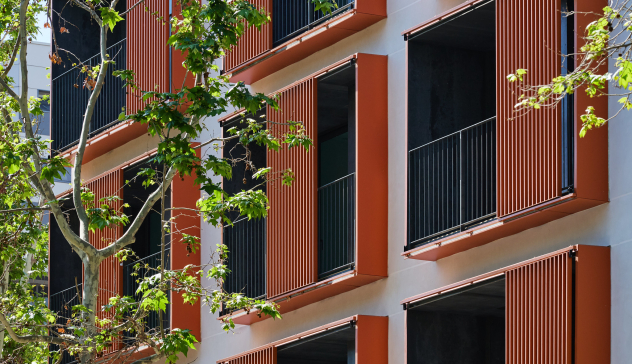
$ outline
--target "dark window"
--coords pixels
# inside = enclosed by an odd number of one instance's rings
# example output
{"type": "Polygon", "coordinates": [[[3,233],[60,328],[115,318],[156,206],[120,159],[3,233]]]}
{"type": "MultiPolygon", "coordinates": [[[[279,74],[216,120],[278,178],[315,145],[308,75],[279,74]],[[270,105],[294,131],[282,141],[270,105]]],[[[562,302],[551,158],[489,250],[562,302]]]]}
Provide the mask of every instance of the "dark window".
{"type": "Polygon", "coordinates": [[[505,362],[505,282],[504,278],[470,286],[464,289],[445,294],[410,305],[407,312],[407,357],[409,363],[421,364],[432,363],[469,364],[501,364],[505,362]]]}

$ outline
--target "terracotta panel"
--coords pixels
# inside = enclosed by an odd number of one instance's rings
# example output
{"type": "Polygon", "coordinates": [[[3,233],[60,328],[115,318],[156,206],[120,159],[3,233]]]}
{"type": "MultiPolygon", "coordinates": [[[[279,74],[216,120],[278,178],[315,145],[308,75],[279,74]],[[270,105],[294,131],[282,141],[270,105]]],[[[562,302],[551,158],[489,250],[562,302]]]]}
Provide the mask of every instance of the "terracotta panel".
{"type": "Polygon", "coordinates": [[[524,80],[527,85],[546,84],[561,72],[561,59],[560,2],[556,0],[539,0],[534,2],[496,1],[497,41],[497,215],[501,217],[557,197],[561,195],[561,113],[559,107],[554,109],[543,109],[536,112],[516,113],[514,107],[521,93],[517,84],[508,82],[506,76],[520,68],[529,70],[524,80]]]}
{"type": "MultiPolygon", "coordinates": [[[[271,299],[286,292],[314,283],[317,278],[317,219],[317,154],[312,148],[308,153],[302,148],[283,149],[279,152],[267,151],[267,163],[274,173],[290,168],[296,175],[292,187],[282,186],[280,182],[268,183],[267,189],[270,206],[267,221],[267,298],[271,299]]],[[[280,110],[267,109],[267,119],[273,122],[300,121],[304,123],[307,135],[311,136],[316,146],[317,127],[316,122],[316,80],[309,79],[281,92],[278,99],[280,110]]],[[[278,136],[287,130],[287,126],[273,124],[269,129],[278,136]]]]}
{"type": "Polygon", "coordinates": [[[383,144],[388,134],[388,85],[387,56],[364,54],[358,54],[356,70],[356,93],[357,97],[356,108],[356,228],[357,270],[359,274],[365,274],[383,276],[387,276],[388,206],[388,154],[376,146],[383,144]]]}
{"type": "MultiPolygon", "coordinates": [[[[107,303],[109,298],[111,296],[122,294],[122,268],[115,257],[104,259],[100,266],[100,290],[107,292],[109,296],[104,295],[100,295],[98,301],[99,307],[107,303]]],[[[100,204],[98,200],[105,197],[116,196],[123,198],[123,174],[121,170],[117,169],[90,182],[84,185],[95,194],[95,204],[100,204]]],[[[123,235],[123,228],[119,226],[112,228],[108,228],[89,233],[89,240],[92,245],[99,249],[105,248],[123,235]]],[[[123,202],[120,200],[107,203],[112,208],[120,212],[123,202]]]]}
{"type": "Polygon", "coordinates": [[[378,316],[371,316],[359,315],[356,322],[356,358],[355,363],[362,364],[379,364],[388,363],[388,317],[378,316]]]}
{"type": "Polygon", "coordinates": [[[506,364],[549,363],[571,363],[572,277],[572,262],[567,251],[563,253],[525,265],[506,272],[506,360],[506,364]]]}
{"type": "MultiPolygon", "coordinates": [[[[169,92],[169,50],[166,42],[169,35],[169,2],[162,0],[148,0],[128,13],[126,21],[127,31],[127,68],[136,72],[136,80],[141,91],[152,91],[156,90],[163,92],[169,92]],[[162,20],[156,19],[162,16],[162,20]]],[[[134,113],[143,108],[143,103],[140,99],[140,92],[128,89],[127,100],[127,113],[134,113]]]]}
{"type": "MultiPolygon", "coordinates": [[[[272,23],[268,22],[259,29],[255,27],[248,27],[244,34],[238,39],[237,44],[224,56],[224,70],[229,71],[271,49],[272,47],[272,23]]],[[[271,17],[272,9],[272,0],[249,0],[257,9],[265,9],[271,17]]]]}
{"type": "Polygon", "coordinates": [[[228,360],[219,362],[219,363],[234,364],[276,364],[277,360],[276,355],[276,347],[272,346],[273,347],[266,347],[257,351],[253,352],[228,360]]]}
{"type": "MultiPolygon", "coordinates": [[[[196,209],[196,204],[200,197],[199,186],[194,184],[195,176],[184,176],[176,175],[171,184],[171,207],[175,209],[172,214],[171,231],[171,269],[182,269],[188,265],[199,266],[201,262],[200,251],[194,254],[187,251],[187,246],[181,242],[182,234],[188,234],[199,238],[201,231],[201,218],[197,213],[177,208],[196,209]]],[[[192,305],[184,302],[180,294],[172,293],[171,302],[171,327],[176,328],[188,329],[201,341],[201,313],[200,300],[192,305]]],[[[200,151],[198,147],[197,153],[200,158],[200,151]]]]}
{"type": "MultiPolygon", "coordinates": [[[[575,92],[575,164],[575,182],[574,187],[579,197],[589,199],[601,201],[608,201],[608,124],[598,129],[593,129],[583,138],[579,138],[578,134],[582,124],[580,117],[584,113],[588,106],[594,106],[598,116],[608,118],[608,97],[590,98],[583,89],[575,92]]],[[[598,19],[598,14],[603,14],[603,8],[609,4],[604,0],[575,0],[575,10],[579,15],[575,15],[575,34],[583,35],[588,24],[598,19]]],[[[580,49],[585,43],[584,37],[576,37],[575,49],[580,49]]],[[[607,61],[605,67],[601,72],[607,72],[607,61]]],[[[575,59],[576,66],[582,59],[575,59]]],[[[603,92],[607,92],[607,85],[603,92]]]]}
{"type": "Polygon", "coordinates": [[[576,284],[575,298],[576,306],[575,313],[576,327],[575,364],[611,363],[610,351],[611,343],[611,286],[610,247],[580,245],[578,249],[576,260],[576,284]]]}
{"type": "MultiPolygon", "coordinates": [[[[109,303],[109,298],[118,295],[123,295],[123,270],[116,257],[109,257],[102,261],[99,268],[99,291],[97,299],[97,307],[101,307],[109,303]]],[[[93,192],[95,196],[95,205],[100,206],[99,199],[112,196],[118,196],[121,200],[114,201],[107,203],[110,207],[118,211],[122,210],[123,200],[123,187],[124,183],[123,172],[121,169],[116,169],[84,185],[93,192]]],[[[123,235],[123,227],[117,226],[113,228],[107,228],[89,233],[89,242],[94,246],[99,249],[105,248],[123,235]]],[[[98,311],[97,316],[102,319],[111,317],[111,314],[100,311],[98,311]]],[[[120,343],[114,343],[116,344],[105,352],[115,351],[120,343]]]]}

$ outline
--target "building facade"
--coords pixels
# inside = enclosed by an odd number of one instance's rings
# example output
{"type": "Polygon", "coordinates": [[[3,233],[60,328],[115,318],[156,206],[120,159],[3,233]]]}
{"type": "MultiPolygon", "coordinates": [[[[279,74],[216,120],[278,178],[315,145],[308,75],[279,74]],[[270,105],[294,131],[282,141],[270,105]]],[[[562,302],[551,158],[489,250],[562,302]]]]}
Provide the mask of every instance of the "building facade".
{"type": "MultiPolygon", "coordinates": [[[[625,363],[630,355],[632,292],[628,283],[632,270],[624,261],[632,248],[629,210],[632,188],[629,114],[623,113],[607,125],[579,139],[580,116],[589,104],[610,115],[618,110],[617,100],[589,99],[581,92],[552,109],[521,115],[513,111],[519,92],[505,77],[519,68],[528,68],[526,83],[538,85],[575,66],[563,56],[581,47],[583,31],[591,16],[563,16],[563,11],[599,12],[606,2],[553,0],[535,1],[358,0],[343,2],[332,16],[314,12],[309,1],[256,0],[256,4],[270,10],[273,20],[260,31],[250,29],[223,61],[223,71],[234,81],[245,81],[254,91],[280,95],[281,110],[263,109],[258,116],[274,121],[301,120],[315,141],[315,153],[260,154],[257,164],[295,170],[298,178],[290,191],[267,188],[272,207],[266,220],[240,222],[220,230],[197,220],[182,223],[199,229],[204,258],[222,241],[232,251],[227,289],[279,303],[283,320],[259,318],[255,313],[228,312],[239,326],[227,335],[206,307],[186,308],[171,304],[169,326],[192,328],[201,342],[185,362],[278,364],[303,363],[625,363]]],[[[117,191],[127,177],[154,149],[157,142],[134,124],[115,122],[118,113],[107,114],[114,104],[132,111],[139,107],[131,95],[105,93],[103,113],[96,114],[81,176],[105,193],[117,191]]],[[[170,87],[183,81],[177,53],[164,47],[149,61],[145,53],[167,38],[168,30],[132,11],[108,45],[119,57],[115,66],[135,69],[140,81],[170,87]]],[[[78,135],[70,120],[77,120],[76,111],[62,109],[66,95],[60,91],[72,71],[52,66],[52,131],[58,152],[71,158],[78,135]]],[[[195,203],[191,180],[172,184],[169,204],[185,207],[195,203]]],[[[72,272],[51,266],[51,295],[73,286],[72,272]]],[[[236,113],[205,121],[209,135],[221,135],[241,117],[236,113]]],[[[108,291],[127,292],[124,269],[110,261],[108,291]]],[[[172,246],[170,266],[199,261],[172,246]]],[[[65,47],[81,47],[84,62],[98,52],[74,37],[65,47]]],[[[150,8],[168,16],[177,12],[170,2],[149,1],[150,8]]],[[[137,251],[148,260],[155,252],[141,241],[137,251]]],[[[122,189],[123,198],[141,195],[132,186],[122,189]]],[[[145,240],[150,241],[152,228],[149,218],[145,240]]],[[[223,181],[228,191],[242,187],[223,181]]],[[[203,146],[202,155],[216,152],[203,146]]],[[[57,249],[61,257],[73,253],[57,249]]]]}

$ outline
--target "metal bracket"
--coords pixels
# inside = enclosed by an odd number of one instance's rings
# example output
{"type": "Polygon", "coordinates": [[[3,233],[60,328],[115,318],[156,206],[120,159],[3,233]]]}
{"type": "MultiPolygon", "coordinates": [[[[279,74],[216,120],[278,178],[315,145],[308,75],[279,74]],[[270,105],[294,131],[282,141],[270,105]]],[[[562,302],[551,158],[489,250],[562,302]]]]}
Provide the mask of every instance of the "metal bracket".
{"type": "Polygon", "coordinates": [[[569,250],[568,254],[569,258],[573,259],[573,258],[577,257],[577,251],[576,249],[572,249],[570,250],[569,250]]]}

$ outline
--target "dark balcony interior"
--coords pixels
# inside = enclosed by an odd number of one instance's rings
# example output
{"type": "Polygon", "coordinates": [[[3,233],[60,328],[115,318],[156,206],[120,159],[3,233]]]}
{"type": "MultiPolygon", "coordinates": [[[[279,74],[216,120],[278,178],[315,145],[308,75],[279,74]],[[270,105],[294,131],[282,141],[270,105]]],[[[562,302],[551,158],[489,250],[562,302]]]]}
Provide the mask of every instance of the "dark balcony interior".
{"type": "Polygon", "coordinates": [[[323,279],[345,270],[353,268],[355,240],[355,125],[356,121],[355,108],[355,64],[351,63],[318,79],[317,94],[318,135],[317,139],[318,163],[318,252],[319,256],[318,261],[319,278],[323,279]]]}
{"type": "Polygon", "coordinates": [[[496,92],[495,47],[495,9],[492,1],[448,18],[413,35],[408,40],[408,145],[409,149],[408,194],[408,249],[416,247],[437,239],[460,231],[493,218],[496,210],[495,181],[495,119],[496,92]]]}
{"type": "Polygon", "coordinates": [[[496,94],[495,51],[495,4],[491,2],[486,5],[453,17],[441,22],[437,25],[413,35],[409,38],[408,81],[408,141],[410,150],[428,143],[495,116],[496,94]]]}
{"type": "Polygon", "coordinates": [[[321,333],[317,334],[282,345],[278,346],[277,351],[277,364],[355,364],[355,327],[350,324],[338,328],[334,328],[321,333]]]}
{"type": "Polygon", "coordinates": [[[412,304],[407,309],[407,353],[408,363],[421,364],[437,364],[441,363],[460,364],[501,364],[505,362],[505,282],[504,278],[481,283],[412,304]]]}
{"type": "MultiPolygon", "coordinates": [[[[250,298],[264,298],[266,293],[265,279],[266,275],[266,230],[265,219],[251,220],[239,216],[238,212],[230,212],[229,217],[234,225],[225,224],[223,231],[223,242],[228,248],[228,258],[225,263],[230,271],[224,283],[224,289],[230,293],[241,293],[250,298]]],[[[265,190],[265,181],[261,179],[253,179],[251,175],[259,169],[266,167],[266,148],[259,145],[253,144],[248,146],[249,152],[234,139],[227,142],[222,151],[224,158],[240,159],[245,158],[249,153],[252,164],[247,170],[245,162],[238,162],[233,167],[233,174],[231,179],[223,178],[223,188],[230,195],[255,188],[265,190]]],[[[242,129],[246,125],[243,118],[236,118],[226,122],[223,126],[223,136],[228,137],[232,135],[229,131],[233,127],[242,129]]],[[[248,115],[247,118],[254,120],[265,120],[265,109],[254,115],[248,115]]]]}
{"type": "MultiPolygon", "coordinates": [[[[157,274],[161,265],[161,201],[159,200],[153,207],[151,211],[142,223],[137,233],[135,242],[128,247],[138,256],[123,263],[123,295],[134,297],[138,300],[142,297],[135,293],[139,286],[139,279],[157,274]],[[135,269],[137,265],[139,269],[135,269]]],[[[125,169],[124,174],[125,185],[123,189],[124,202],[130,205],[123,211],[128,215],[131,223],[137,217],[143,205],[148,199],[150,194],[156,190],[157,184],[145,188],[142,184],[146,177],[137,177],[137,173],[143,168],[151,168],[155,170],[158,178],[162,176],[162,166],[152,163],[144,162],[125,169]]],[[[159,316],[157,312],[151,312],[146,319],[146,329],[160,328],[159,316]]],[[[165,242],[164,265],[165,269],[170,269],[170,235],[165,233],[165,242]]],[[[169,219],[170,197],[171,192],[169,188],[165,193],[165,221],[169,219]]],[[[163,327],[169,328],[169,310],[163,314],[163,327]]]]}
{"type": "MultiPolygon", "coordinates": [[[[52,147],[54,154],[75,146],[81,133],[81,126],[91,90],[83,85],[87,75],[80,70],[83,65],[90,67],[100,64],[99,29],[86,11],[76,6],[60,1],[53,1],[53,10],[52,26],[55,31],[57,46],[55,50],[61,58],[62,64],[52,64],[51,73],[51,123],[52,147]],[[68,33],[60,33],[61,27],[67,28],[68,33]]],[[[126,91],[123,87],[124,82],[112,75],[113,71],[126,69],[126,25],[124,21],[117,24],[113,32],[108,32],[107,53],[115,63],[109,66],[104,85],[95,107],[90,126],[90,137],[116,124],[118,116],[125,106],[126,91]]],[[[122,13],[126,8],[126,0],[121,0],[117,5],[117,10],[122,13]]]]}
{"type": "Polygon", "coordinates": [[[325,14],[321,11],[315,11],[314,3],[309,0],[273,0],[272,12],[273,44],[275,47],[315,27],[328,20],[353,8],[354,0],[341,0],[337,1],[338,8],[329,14],[325,14]]]}

